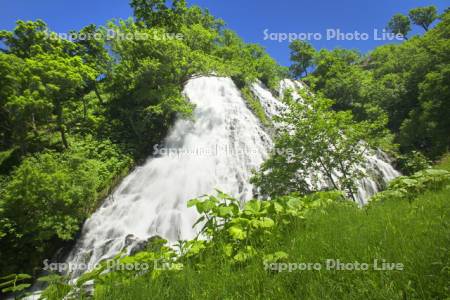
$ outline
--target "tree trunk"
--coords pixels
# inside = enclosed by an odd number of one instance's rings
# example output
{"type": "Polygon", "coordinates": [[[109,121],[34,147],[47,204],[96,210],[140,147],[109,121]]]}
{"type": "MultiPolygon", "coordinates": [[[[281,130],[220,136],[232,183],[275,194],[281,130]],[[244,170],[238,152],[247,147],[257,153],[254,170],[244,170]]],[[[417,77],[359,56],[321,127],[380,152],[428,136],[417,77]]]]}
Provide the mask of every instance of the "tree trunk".
{"type": "Polygon", "coordinates": [[[101,104],[103,105],[104,103],[103,98],[102,98],[100,93],[99,92],[97,87],[97,83],[95,81],[94,84],[94,91],[100,103],[101,104]]]}
{"type": "Polygon", "coordinates": [[[65,134],[64,126],[63,125],[59,127],[60,132],[62,141],[65,148],[67,149],[69,148],[67,140],[65,134]]]}
{"type": "Polygon", "coordinates": [[[63,145],[67,150],[69,147],[66,137],[65,129],[64,127],[63,110],[61,102],[58,101],[57,106],[57,126],[61,136],[61,138],[63,145]]]}
{"type": "Polygon", "coordinates": [[[328,170],[320,158],[319,157],[319,161],[327,176],[330,180],[333,185],[333,186],[336,190],[340,190],[336,184],[333,178],[332,177],[332,170],[328,170]]]}
{"type": "Polygon", "coordinates": [[[38,132],[36,123],[35,118],[35,116],[33,112],[32,115],[32,130],[34,135],[36,139],[39,137],[39,133],[38,132]]]}
{"type": "MultiPolygon", "coordinates": [[[[341,171],[347,183],[348,180],[348,177],[344,167],[341,160],[339,160],[339,164],[341,168],[341,171]]],[[[347,188],[349,193],[353,201],[357,203],[356,198],[353,192],[352,187],[347,185],[347,188]]]]}
{"type": "Polygon", "coordinates": [[[86,121],[87,115],[87,107],[86,100],[83,96],[82,98],[83,108],[83,120],[86,121]]]}

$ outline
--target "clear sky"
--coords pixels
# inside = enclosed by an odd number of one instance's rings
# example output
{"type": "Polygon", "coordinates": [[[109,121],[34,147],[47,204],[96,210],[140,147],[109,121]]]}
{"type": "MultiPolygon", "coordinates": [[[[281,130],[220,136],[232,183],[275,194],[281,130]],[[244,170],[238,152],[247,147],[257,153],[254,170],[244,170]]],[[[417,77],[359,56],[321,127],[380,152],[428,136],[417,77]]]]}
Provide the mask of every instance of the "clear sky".
{"type": "MultiPolygon", "coordinates": [[[[188,0],[188,4],[196,4],[204,8],[208,8],[212,14],[225,20],[227,27],[236,31],[247,42],[258,43],[265,47],[272,56],[282,65],[289,65],[289,58],[288,41],[280,42],[273,40],[274,34],[281,33],[312,34],[316,33],[316,38],[310,37],[311,43],[317,48],[330,48],[341,47],[358,49],[363,52],[369,51],[378,45],[392,41],[375,40],[374,30],[378,29],[379,33],[383,30],[391,16],[397,13],[407,13],[409,9],[420,6],[436,5],[440,13],[450,5],[450,0],[378,0],[374,1],[350,0],[280,0],[276,1],[258,0],[188,0]],[[331,36],[327,41],[327,29],[331,32],[352,33],[343,41],[331,36]],[[356,40],[355,31],[368,34],[368,40],[356,40]],[[267,37],[263,32],[267,29],[266,34],[273,34],[267,37]],[[322,35],[319,40],[317,33],[322,35]]],[[[12,30],[17,19],[29,20],[42,19],[49,25],[51,30],[64,33],[73,30],[78,30],[87,25],[93,23],[101,25],[113,18],[127,18],[132,14],[127,0],[16,0],[12,1],[0,0],[0,29],[12,30]]],[[[414,26],[414,33],[422,33],[421,29],[414,26]]]]}

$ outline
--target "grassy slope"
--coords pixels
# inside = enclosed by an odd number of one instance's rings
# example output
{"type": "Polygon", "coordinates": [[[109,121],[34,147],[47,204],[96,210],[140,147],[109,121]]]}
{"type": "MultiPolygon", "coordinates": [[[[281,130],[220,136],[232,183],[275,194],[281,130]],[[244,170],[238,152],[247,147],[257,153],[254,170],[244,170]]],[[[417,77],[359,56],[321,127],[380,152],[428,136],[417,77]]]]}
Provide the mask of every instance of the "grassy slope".
{"type": "MultiPolygon", "coordinates": [[[[339,204],[330,207],[323,211],[317,211],[304,220],[293,225],[288,232],[284,232],[278,237],[267,241],[265,253],[284,251],[289,254],[288,262],[318,262],[322,264],[322,271],[310,271],[276,272],[266,271],[260,259],[239,268],[225,264],[217,257],[203,257],[204,269],[199,271],[187,265],[182,272],[164,272],[157,280],[138,279],[130,283],[113,282],[97,289],[96,299],[257,299],[409,299],[413,298],[426,299],[436,298],[443,299],[450,294],[448,287],[449,270],[450,226],[449,222],[450,202],[450,189],[435,192],[431,191],[421,196],[411,203],[390,201],[374,205],[367,210],[362,210],[352,206],[339,204]],[[376,271],[371,268],[367,271],[325,271],[325,259],[339,259],[343,262],[365,262],[370,264],[376,259],[404,263],[404,271],[376,271]]],[[[441,168],[450,169],[450,160],[448,156],[441,164],[441,168]]]]}

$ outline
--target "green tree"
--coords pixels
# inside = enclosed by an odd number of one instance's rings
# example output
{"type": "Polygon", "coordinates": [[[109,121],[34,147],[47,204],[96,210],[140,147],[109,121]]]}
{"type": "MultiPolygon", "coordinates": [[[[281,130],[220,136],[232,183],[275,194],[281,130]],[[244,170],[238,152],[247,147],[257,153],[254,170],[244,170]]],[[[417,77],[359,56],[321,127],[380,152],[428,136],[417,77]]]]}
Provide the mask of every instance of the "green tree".
{"type": "Polygon", "coordinates": [[[111,185],[115,177],[130,164],[130,158],[122,154],[117,146],[108,141],[97,141],[88,136],[85,141],[71,140],[72,147],[62,153],[54,151],[47,151],[31,156],[26,157],[22,162],[12,173],[9,179],[2,188],[2,193],[0,197],[0,223],[3,227],[0,231],[0,251],[2,258],[0,265],[1,274],[14,272],[20,270],[32,273],[33,268],[40,265],[44,256],[52,255],[64,242],[72,239],[78,231],[82,222],[91,214],[98,204],[98,194],[111,185]]]}
{"type": "Polygon", "coordinates": [[[130,4],[133,10],[133,13],[137,21],[145,23],[149,28],[155,26],[159,26],[163,25],[165,21],[165,17],[167,17],[167,12],[168,8],[165,3],[167,1],[161,0],[131,0],[130,4]]]}
{"type": "MultiPolygon", "coordinates": [[[[19,93],[21,85],[20,72],[24,65],[23,60],[13,55],[9,55],[0,52],[0,85],[1,87],[0,92],[0,146],[2,150],[6,150],[13,146],[14,136],[13,122],[8,110],[5,106],[13,97],[17,97],[19,93]]],[[[26,144],[19,143],[17,144],[21,145],[21,149],[24,150],[26,144]]]]}
{"type": "Polygon", "coordinates": [[[291,51],[290,59],[293,63],[290,68],[292,74],[296,77],[300,77],[304,72],[306,76],[308,73],[307,69],[312,65],[314,56],[316,51],[310,44],[304,41],[296,40],[291,43],[289,47],[291,51]]]}
{"type": "Polygon", "coordinates": [[[55,34],[50,31],[46,23],[42,20],[32,21],[26,21],[18,20],[16,23],[16,27],[11,31],[6,31],[4,30],[0,31],[0,41],[3,41],[6,47],[2,52],[13,54],[21,58],[30,58],[37,55],[45,53],[53,53],[71,55],[76,51],[77,46],[73,43],[67,40],[58,38],[55,34]]]}
{"type": "Polygon", "coordinates": [[[73,101],[77,101],[83,96],[82,92],[87,82],[94,80],[95,75],[95,71],[87,65],[85,65],[80,57],[65,57],[53,55],[40,55],[27,61],[30,70],[33,75],[32,79],[38,87],[38,92],[42,98],[49,99],[52,103],[54,110],[56,129],[59,131],[62,143],[65,148],[69,147],[66,135],[66,128],[64,114],[64,109],[68,102],[73,101]]]}
{"type": "MultiPolygon", "coordinates": [[[[111,49],[119,61],[110,71],[107,90],[112,96],[108,110],[109,116],[113,121],[114,130],[116,138],[126,141],[135,147],[136,152],[146,155],[153,144],[161,141],[177,115],[184,116],[190,116],[191,106],[182,95],[182,84],[197,70],[197,66],[201,63],[201,59],[193,54],[183,41],[175,39],[154,39],[150,38],[139,40],[116,39],[110,42],[111,49]]],[[[146,34],[150,36],[162,36],[168,32],[162,28],[141,28],[129,20],[114,24],[109,24],[111,29],[123,34],[146,34]]]]}
{"type": "Polygon", "coordinates": [[[316,53],[314,58],[315,64],[315,70],[304,79],[314,90],[319,91],[327,98],[334,100],[333,110],[351,110],[356,120],[364,120],[369,117],[367,110],[371,107],[376,106],[373,99],[377,90],[373,88],[374,82],[371,72],[361,67],[364,62],[364,58],[357,51],[337,48],[331,51],[323,49],[316,53]]]}
{"type": "Polygon", "coordinates": [[[186,19],[186,14],[188,10],[187,5],[185,0],[172,0],[171,6],[167,6],[167,1],[161,0],[132,0],[130,3],[137,21],[149,28],[158,27],[165,27],[170,32],[177,32],[184,23],[188,22],[186,19]]]}
{"type": "Polygon", "coordinates": [[[42,138],[40,134],[40,129],[52,130],[56,128],[59,132],[63,146],[68,148],[65,125],[64,111],[67,103],[82,100],[89,91],[88,87],[95,81],[96,75],[100,72],[105,72],[105,64],[100,62],[99,55],[105,57],[106,50],[100,50],[104,45],[87,44],[77,44],[57,37],[49,31],[46,24],[39,20],[35,22],[28,22],[18,21],[15,29],[10,32],[2,30],[1,35],[7,47],[0,57],[0,63],[7,65],[6,69],[0,76],[7,86],[1,96],[1,110],[5,117],[7,123],[5,133],[9,138],[11,142],[19,145],[23,156],[27,152],[31,139],[36,144],[35,151],[42,147],[42,138]],[[92,66],[99,68],[97,72],[92,66]]]}
{"type": "Polygon", "coordinates": [[[49,152],[33,157],[24,160],[20,166],[13,173],[11,179],[3,190],[2,198],[4,202],[2,215],[13,224],[14,232],[3,237],[1,241],[1,249],[2,255],[16,261],[12,263],[8,260],[2,261],[0,266],[3,272],[13,272],[10,267],[19,266],[23,270],[31,271],[30,267],[41,264],[42,255],[47,253],[48,249],[61,244],[54,239],[54,245],[45,244],[56,237],[63,240],[68,240],[72,238],[79,228],[80,221],[85,217],[87,212],[92,210],[98,183],[97,175],[98,167],[93,160],[87,161],[83,157],[57,154],[49,152]]]}
{"type": "Polygon", "coordinates": [[[441,14],[440,19],[442,17],[449,12],[450,12],[450,7],[447,7],[444,11],[442,15],[441,14]]]}
{"type": "Polygon", "coordinates": [[[13,53],[17,56],[23,58],[30,57],[38,53],[42,53],[44,51],[48,51],[52,46],[52,42],[48,39],[47,24],[41,20],[38,20],[34,22],[30,21],[27,22],[19,20],[14,30],[10,32],[4,30],[0,31],[0,42],[2,39],[7,47],[3,52],[13,53]]]}
{"type": "Polygon", "coordinates": [[[421,26],[425,31],[428,31],[429,27],[438,17],[437,10],[435,6],[427,6],[425,7],[421,7],[413,9],[409,11],[409,17],[415,25],[421,26]]]}
{"type": "Polygon", "coordinates": [[[396,34],[400,34],[406,39],[407,39],[407,35],[411,30],[410,21],[408,17],[402,14],[397,14],[393,16],[389,22],[387,27],[392,33],[396,34]]]}
{"type": "Polygon", "coordinates": [[[449,25],[449,16],[448,12],[441,17],[441,21],[424,35],[399,44],[384,45],[375,49],[365,57],[348,50],[338,49],[331,51],[322,49],[314,58],[315,70],[304,79],[314,90],[335,101],[333,108],[337,110],[351,110],[356,120],[365,120],[376,119],[384,114],[388,116],[388,127],[395,135],[395,142],[399,144],[401,152],[406,153],[416,150],[423,152],[430,158],[435,158],[445,152],[448,147],[448,132],[450,127],[447,123],[449,111],[443,104],[443,99],[447,96],[446,67],[449,63],[448,56],[449,49],[448,40],[450,36],[449,25]]]}
{"type": "Polygon", "coordinates": [[[309,193],[323,188],[323,179],[332,188],[346,192],[349,197],[356,201],[356,181],[365,175],[360,166],[365,164],[365,156],[370,150],[371,146],[377,146],[379,133],[384,124],[385,120],[379,120],[375,122],[355,122],[350,112],[336,112],[331,109],[332,101],[319,96],[313,96],[305,92],[301,92],[302,97],[300,101],[295,101],[289,94],[285,96],[285,101],[288,107],[284,115],[277,119],[282,125],[276,138],[274,150],[268,160],[264,162],[259,172],[251,180],[258,186],[263,194],[272,196],[288,194],[292,192],[309,193]]]}
{"type": "MultiPolygon", "coordinates": [[[[96,71],[96,73],[92,80],[87,83],[87,89],[86,93],[93,90],[100,103],[103,104],[104,101],[99,90],[99,82],[98,78],[105,78],[105,76],[111,67],[112,59],[109,54],[106,47],[105,31],[93,24],[91,24],[80,30],[77,34],[78,38],[73,41],[78,47],[76,53],[76,54],[82,58],[84,63],[96,71]]],[[[84,110],[86,110],[86,103],[83,101],[84,110]]],[[[86,111],[84,111],[85,115],[86,111]]]]}

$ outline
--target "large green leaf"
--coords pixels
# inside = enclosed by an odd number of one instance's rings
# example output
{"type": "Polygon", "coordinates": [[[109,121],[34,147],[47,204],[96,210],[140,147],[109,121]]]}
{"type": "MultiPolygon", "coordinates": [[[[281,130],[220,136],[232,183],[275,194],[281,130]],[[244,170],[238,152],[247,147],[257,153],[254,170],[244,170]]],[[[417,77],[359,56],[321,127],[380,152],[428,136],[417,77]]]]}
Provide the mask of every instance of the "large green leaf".
{"type": "Polygon", "coordinates": [[[256,200],[252,200],[248,202],[247,202],[244,208],[244,214],[249,215],[256,215],[260,213],[261,211],[261,201],[256,200]]]}
{"type": "Polygon", "coordinates": [[[228,230],[228,231],[232,238],[236,239],[241,240],[245,239],[247,236],[247,234],[241,227],[237,226],[231,226],[228,230]]]}

